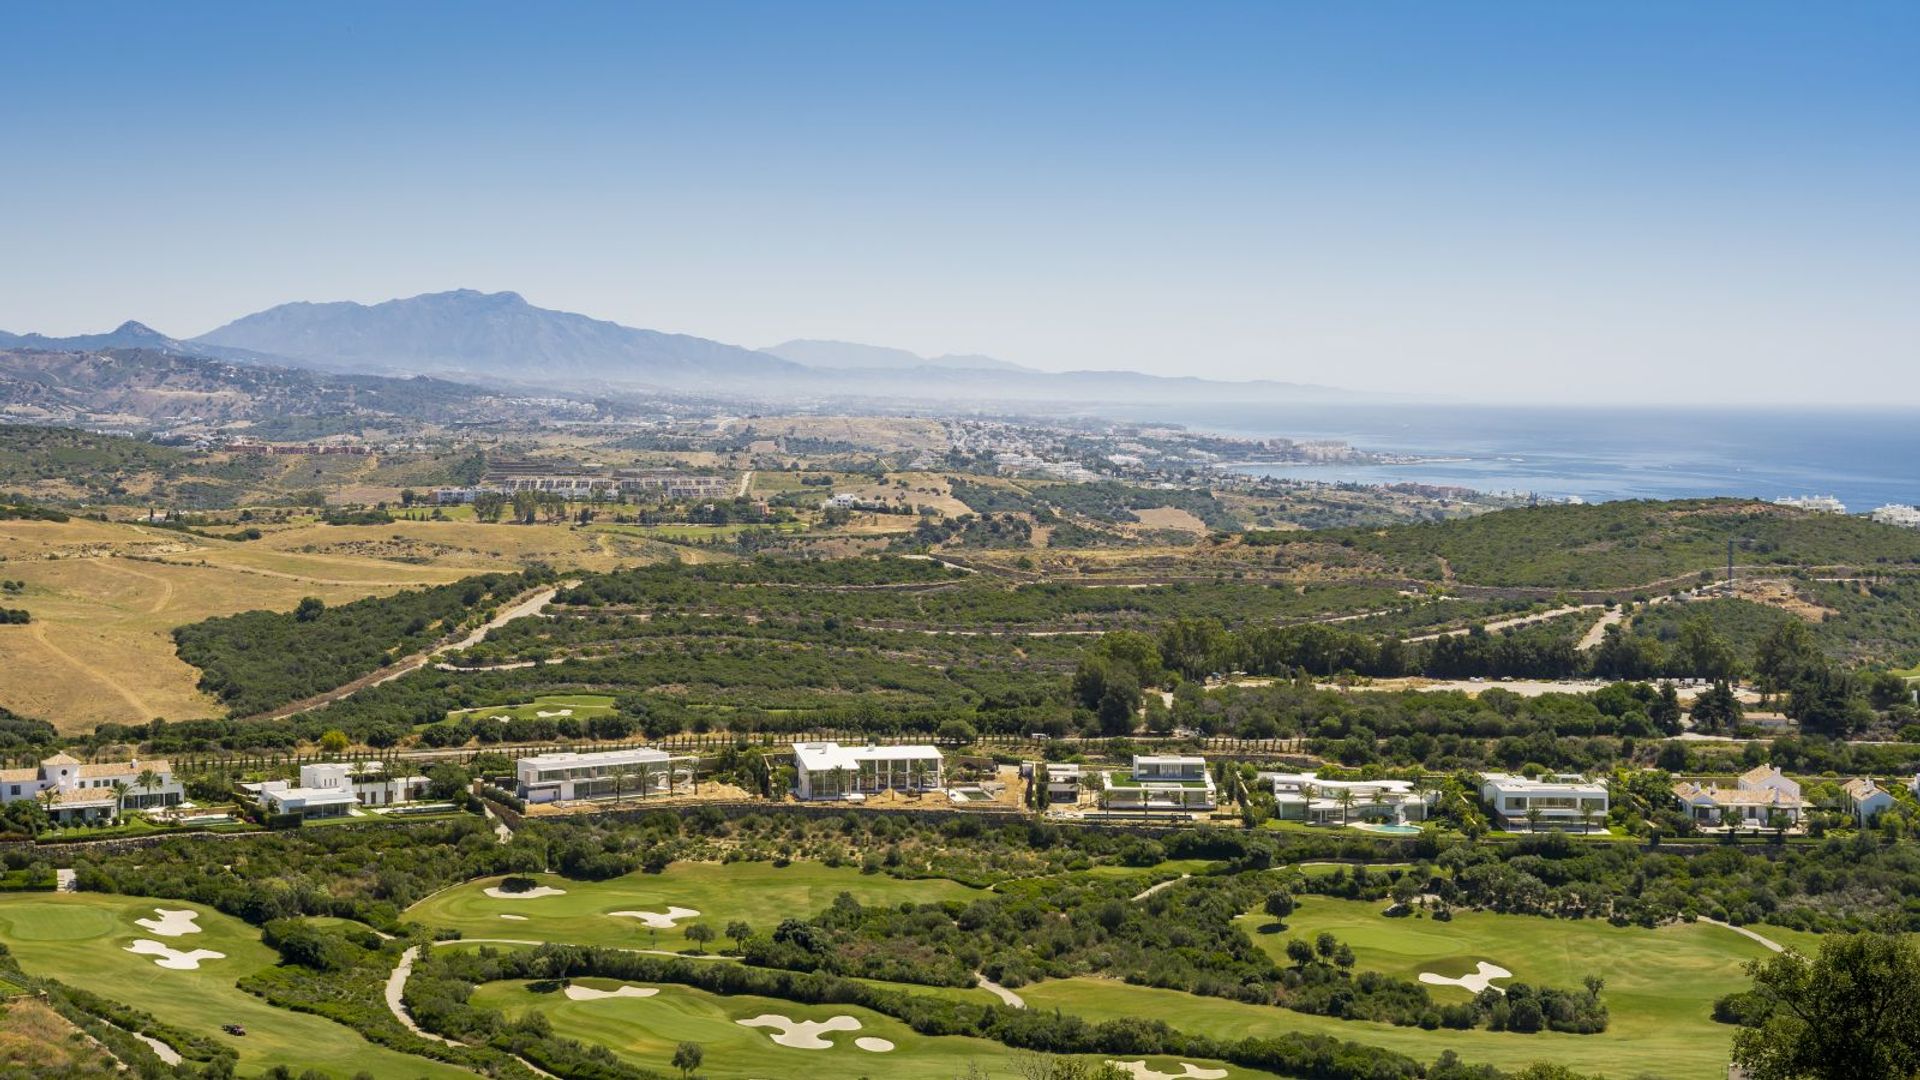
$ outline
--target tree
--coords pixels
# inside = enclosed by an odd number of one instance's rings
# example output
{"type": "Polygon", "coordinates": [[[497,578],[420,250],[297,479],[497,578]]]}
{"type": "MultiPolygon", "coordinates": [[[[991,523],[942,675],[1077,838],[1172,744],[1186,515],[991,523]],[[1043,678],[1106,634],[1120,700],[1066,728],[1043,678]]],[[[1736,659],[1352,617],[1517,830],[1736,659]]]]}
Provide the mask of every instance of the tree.
{"type": "Polygon", "coordinates": [[[438,800],[446,800],[455,798],[466,792],[470,787],[471,779],[466,770],[452,763],[444,763],[428,768],[425,774],[429,781],[428,793],[430,798],[438,800]]]}
{"type": "Polygon", "coordinates": [[[703,923],[694,923],[687,926],[684,932],[687,939],[695,944],[697,951],[704,954],[706,944],[714,940],[716,936],[715,931],[709,926],[703,923]]]}
{"type": "Polygon", "coordinates": [[[670,1064],[682,1072],[683,1078],[690,1077],[700,1068],[704,1058],[703,1050],[699,1044],[689,1041],[678,1043],[670,1064]]]}
{"type": "Polygon", "coordinates": [[[1335,797],[1342,810],[1342,825],[1345,826],[1348,822],[1349,813],[1356,800],[1355,792],[1349,787],[1343,787],[1338,790],[1335,797]]]}
{"type": "Polygon", "coordinates": [[[958,746],[966,746],[978,740],[978,733],[974,725],[964,720],[956,718],[942,722],[936,730],[936,737],[939,741],[958,746]]]}
{"type": "Polygon", "coordinates": [[[1529,806],[1524,815],[1529,827],[1529,833],[1538,833],[1545,814],[1537,807],[1529,806]]]}
{"type": "Polygon", "coordinates": [[[1269,892],[1263,905],[1264,911],[1278,922],[1284,924],[1284,920],[1294,912],[1296,903],[1291,893],[1284,889],[1269,892]]]}
{"type": "Polygon", "coordinates": [[[1682,624],[1677,651],[1678,657],[1687,669],[1686,674],[1715,681],[1730,680],[1737,676],[1740,664],[1734,649],[1704,616],[1696,616],[1682,624]]]}
{"type": "Polygon", "coordinates": [[[1785,618],[1778,622],[1756,647],[1755,668],[1765,688],[1771,692],[1783,691],[1811,666],[1824,666],[1825,661],[1806,624],[1798,618],[1785,618]]]}
{"type": "Polygon", "coordinates": [[[150,768],[145,768],[136,776],[135,785],[149,796],[163,786],[161,778],[157,772],[150,768]]]}
{"type": "Polygon", "coordinates": [[[1675,735],[1681,731],[1682,710],[1677,691],[1672,682],[1663,682],[1660,687],[1659,696],[1648,710],[1649,718],[1661,733],[1667,735],[1675,735]]]}
{"type": "Polygon", "coordinates": [[[1744,716],[1744,709],[1729,683],[1722,681],[1714,684],[1695,698],[1691,714],[1695,727],[1701,728],[1710,733],[1737,729],[1744,716]]]}
{"type": "Polygon", "coordinates": [[[742,950],[745,942],[752,936],[752,930],[750,924],[741,920],[731,920],[725,927],[724,934],[727,938],[735,943],[736,951],[742,950]]]}
{"type": "Polygon", "coordinates": [[[294,612],[296,620],[300,622],[312,622],[325,612],[326,606],[321,598],[309,596],[300,600],[294,612]]]}
{"type": "Polygon", "coordinates": [[[1912,942],[1891,934],[1827,935],[1816,959],[1791,951],[1747,965],[1758,1010],[1755,1018],[1735,1034],[1732,1058],[1756,1080],[1907,1080],[1920,1073],[1920,952],[1912,942]]]}
{"type": "Polygon", "coordinates": [[[335,729],[323,733],[319,741],[319,748],[330,754],[338,754],[346,750],[350,744],[348,736],[342,731],[335,729]]]}
{"type": "Polygon", "coordinates": [[[114,795],[115,801],[116,814],[124,810],[127,797],[132,789],[130,785],[120,780],[114,780],[111,785],[111,789],[114,795]]]}

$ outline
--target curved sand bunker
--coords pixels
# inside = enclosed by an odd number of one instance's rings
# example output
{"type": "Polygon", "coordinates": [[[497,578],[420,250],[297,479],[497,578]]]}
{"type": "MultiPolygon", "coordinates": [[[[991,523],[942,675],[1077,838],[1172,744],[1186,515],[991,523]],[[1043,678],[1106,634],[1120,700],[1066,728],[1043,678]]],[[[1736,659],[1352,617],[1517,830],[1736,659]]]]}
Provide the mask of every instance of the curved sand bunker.
{"type": "Polygon", "coordinates": [[[565,895],[565,890],[542,885],[529,890],[520,892],[511,892],[503,890],[497,886],[489,887],[484,890],[485,895],[497,899],[530,899],[550,896],[565,895]]]}
{"type": "Polygon", "coordinates": [[[518,921],[528,921],[528,916],[508,913],[501,913],[498,917],[503,920],[518,921]]]}
{"type": "Polygon", "coordinates": [[[1106,1062],[1138,1080],[1225,1080],[1229,1075],[1228,1070],[1207,1068],[1188,1062],[1180,1062],[1181,1071],[1176,1073],[1161,1072],[1148,1066],[1144,1059],[1131,1061],[1111,1061],[1106,1062]]]}
{"type": "Polygon", "coordinates": [[[646,926],[653,929],[673,929],[677,920],[699,917],[701,911],[671,905],[666,912],[630,911],[618,911],[610,912],[610,916],[636,919],[646,926]]]}
{"type": "Polygon", "coordinates": [[[1161,1072],[1151,1067],[1143,1060],[1121,1061],[1110,1060],[1106,1063],[1139,1080],[1225,1080],[1229,1075],[1228,1070],[1207,1068],[1188,1062],[1180,1062],[1180,1072],[1174,1073],[1161,1072]]]}
{"type": "MultiPolygon", "coordinates": [[[[1448,985],[1462,987],[1476,994],[1489,988],[1492,979],[1512,978],[1512,973],[1502,967],[1483,961],[1479,961],[1475,972],[1459,977],[1449,977],[1430,972],[1421,972],[1418,978],[1421,983],[1432,985],[1448,985]]],[[[1504,988],[1490,987],[1495,990],[1504,993],[1504,988]]]]}
{"type": "Polygon", "coordinates": [[[849,1015],[836,1016],[824,1021],[797,1021],[785,1016],[776,1014],[762,1014],[755,1017],[735,1021],[739,1026],[774,1028],[770,1037],[776,1044],[797,1049],[831,1049],[834,1043],[821,1037],[822,1033],[859,1030],[862,1025],[858,1019],[849,1015]]]}
{"type": "Polygon", "coordinates": [[[148,939],[138,939],[124,950],[131,953],[160,957],[155,962],[157,966],[172,970],[197,970],[204,960],[224,959],[226,954],[210,950],[180,951],[159,942],[148,939]]]}
{"type": "Polygon", "coordinates": [[[854,1044],[857,1048],[865,1051],[878,1053],[889,1052],[895,1049],[895,1044],[889,1040],[877,1037],[860,1037],[855,1039],[854,1044]]]}
{"type": "Polygon", "coordinates": [[[154,909],[156,918],[134,919],[135,924],[152,933],[164,937],[174,937],[203,932],[196,922],[198,912],[191,910],[182,910],[159,908],[154,909]]]}
{"type": "Polygon", "coordinates": [[[570,985],[565,988],[564,994],[569,1000],[580,1001],[610,998],[644,998],[651,997],[659,993],[658,988],[622,985],[612,990],[603,990],[577,985],[570,985]]]}

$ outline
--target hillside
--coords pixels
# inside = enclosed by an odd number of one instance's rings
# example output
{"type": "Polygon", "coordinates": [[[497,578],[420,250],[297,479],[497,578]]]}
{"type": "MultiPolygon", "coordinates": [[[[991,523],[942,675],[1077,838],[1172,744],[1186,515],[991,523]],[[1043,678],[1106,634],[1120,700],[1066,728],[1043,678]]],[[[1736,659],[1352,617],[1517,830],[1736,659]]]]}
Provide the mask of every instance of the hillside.
{"type": "Polygon", "coordinates": [[[927,357],[902,349],[830,340],[797,339],[759,350],[775,357],[812,368],[889,370],[898,371],[927,367],[969,370],[1030,371],[1022,366],[988,356],[974,355],[947,355],[927,357]]]}
{"type": "Polygon", "coordinates": [[[370,419],[392,417],[439,421],[489,419],[504,413],[504,401],[495,392],[437,379],[319,374],[298,369],[213,359],[154,349],[113,349],[102,351],[45,351],[16,349],[0,351],[0,420],[141,427],[194,419],[210,425],[242,420],[270,421],[299,437],[351,430],[370,419]]]}
{"type": "Polygon", "coordinates": [[[1602,589],[1644,586],[1724,566],[1727,541],[1736,540],[1735,562],[1747,566],[1908,566],[1920,564],[1920,531],[1882,525],[1858,517],[1815,513],[1761,502],[1721,499],[1670,502],[1624,501],[1591,505],[1558,505],[1506,510],[1466,519],[1376,529],[1346,529],[1274,534],[1263,539],[1279,545],[1336,545],[1354,555],[1369,556],[1381,569],[1415,578],[1489,586],[1602,589]]]}

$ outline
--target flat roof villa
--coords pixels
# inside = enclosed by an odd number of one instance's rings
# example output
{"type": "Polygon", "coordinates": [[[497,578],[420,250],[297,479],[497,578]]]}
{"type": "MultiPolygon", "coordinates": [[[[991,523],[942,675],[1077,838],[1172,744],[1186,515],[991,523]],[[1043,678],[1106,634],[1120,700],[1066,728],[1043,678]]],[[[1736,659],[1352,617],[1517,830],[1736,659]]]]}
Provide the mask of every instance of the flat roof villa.
{"type": "Polygon", "coordinates": [[[801,800],[843,799],[891,790],[917,793],[942,789],[945,785],[943,754],[930,744],[848,747],[835,742],[792,743],[796,771],[795,794],[801,800]]]}
{"type": "Polygon", "coordinates": [[[1276,804],[1276,816],[1281,820],[1299,821],[1311,825],[1344,825],[1354,821],[1401,824],[1426,820],[1434,793],[1414,791],[1411,781],[1386,779],[1366,780],[1326,780],[1313,773],[1262,773],[1260,777],[1271,784],[1276,804]]]}
{"type": "Polygon", "coordinates": [[[1088,791],[1083,781],[1083,769],[1079,763],[1056,763],[1037,763],[1035,782],[1045,785],[1046,803],[1079,803],[1088,791]]]}
{"type": "Polygon", "coordinates": [[[1106,808],[1113,811],[1174,812],[1210,811],[1216,806],[1216,788],[1203,757],[1172,755],[1135,755],[1130,773],[1104,772],[1101,797],[1106,808]]]}
{"type": "Polygon", "coordinates": [[[1775,815],[1779,815],[1789,829],[1799,825],[1806,808],[1800,785],[1782,774],[1777,767],[1759,766],[1738,777],[1735,788],[1720,788],[1717,784],[1682,781],[1673,785],[1674,794],[1691,820],[1701,827],[1761,830],[1775,827],[1775,815]]]}
{"type": "Polygon", "coordinates": [[[184,788],[173,775],[170,762],[159,760],[95,763],[83,763],[63,752],[41,761],[37,767],[0,770],[0,804],[32,799],[47,807],[50,818],[59,823],[112,818],[123,808],[144,809],[177,805],[184,800],[184,788]],[[116,794],[115,784],[125,785],[125,796],[116,794]],[[142,787],[141,777],[148,776],[151,785],[142,787]]]}
{"type": "Polygon", "coordinates": [[[308,820],[350,816],[357,802],[352,792],[343,788],[316,788],[297,785],[281,780],[263,781],[253,788],[265,813],[275,816],[293,815],[308,820]]]}
{"type": "Polygon", "coordinates": [[[1584,828],[1603,823],[1609,808],[1609,793],[1604,784],[1571,774],[1562,774],[1540,780],[1503,773],[1489,773],[1482,776],[1482,799],[1491,808],[1497,823],[1508,831],[1531,826],[1530,812],[1536,811],[1540,825],[1554,827],[1580,826],[1584,828]]]}
{"type": "Polygon", "coordinates": [[[655,748],[629,748],[598,752],[559,752],[523,757],[516,762],[517,796],[531,803],[563,802],[637,794],[643,797],[670,795],[692,786],[697,759],[692,756],[673,756],[655,748]]]}

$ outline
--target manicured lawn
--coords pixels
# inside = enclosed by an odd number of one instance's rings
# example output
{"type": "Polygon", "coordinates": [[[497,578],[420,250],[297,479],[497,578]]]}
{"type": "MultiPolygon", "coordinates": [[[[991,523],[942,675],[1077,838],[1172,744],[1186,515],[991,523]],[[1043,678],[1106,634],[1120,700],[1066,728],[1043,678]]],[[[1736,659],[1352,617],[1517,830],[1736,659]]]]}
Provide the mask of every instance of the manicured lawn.
{"type": "MultiPolygon", "coordinates": [[[[1468,1060],[1512,1069],[1541,1059],[1609,1077],[1632,1078],[1644,1073],[1676,1080],[1719,1080],[1724,1077],[1732,1029],[1710,1020],[1713,999],[1748,986],[1741,963],[1767,954],[1763,947],[1728,930],[1704,924],[1666,926],[1655,930],[1616,927],[1594,920],[1573,921],[1467,912],[1448,922],[1382,917],[1379,904],[1308,896],[1283,933],[1258,934],[1269,917],[1254,912],[1242,923],[1259,944],[1283,959],[1286,940],[1328,931],[1353,948],[1360,968],[1416,979],[1422,971],[1458,977],[1483,960],[1507,968],[1518,981],[1576,989],[1587,973],[1602,977],[1611,1018],[1610,1030],[1598,1035],[1434,1031],[1316,1017],[1284,1010],[1092,980],[1066,980],[1018,989],[1031,1007],[1056,1007],[1095,1019],[1142,1015],[1161,1017],[1176,1027],[1224,1037],[1282,1030],[1307,1030],[1386,1047],[1429,1061],[1451,1048],[1468,1060]]],[[[1467,1000],[1464,989],[1433,985],[1429,990],[1441,1003],[1467,1000]]]]}
{"type": "MultiPolygon", "coordinates": [[[[858,1007],[805,1005],[757,996],[722,997],[680,985],[662,984],[656,997],[571,1001],[561,993],[534,994],[517,981],[483,985],[472,997],[476,1005],[503,1010],[510,1018],[538,1009],[548,1017],[556,1034],[604,1046],[631,1062],[669,1074],[674,1047],[683,1040],[700,1044],[705,1054],[700,1075],[711,1080],[749,1080],[761,1077],[886,1078],[890,1080],[945,1080],[966,1075],[971,1063],[993,1076],[1013,1075],[1008,1048],[994,1041],[956,1036],[923,1037],[898,1020],[858,1007]],[[849,1015],[861,1022],[858,1030],[828,1033],[832,1049],[802,1049],[780,1046],[769,1037],[773,1029],[743,1027],[734,1021],[766,1014],[818,1021],[849,1015]],[[870,1052],[854,1046],[854,1039],[878,1037],[895,1044],[891,1052],[870,1052]]],[[[575,985],[609,989],[621,984],[605,980],[575,980],[575,985]]],[[[1148,1062],[1174,1074],[1180,1071],[1172,1059],[1152,1058],[1148,1062]]],[[[1235,1079],[1263,1075],[1233,1069],[1235,1079]]]]}
{"type": "MultiPolygon", "coordinates": [[[[781,869],[760,861],[731,863],[676,863],[660,874],[637,873],[605,882],[576,882],[553,875],[537,875],[540,884],[564,890],[565,895],[503,899],[487,896],[484,888],[499,885],[500,878],[483,879],[435,894],[409,909],[407,919],[431,926],[458,929],[466,936],[680,950],[691,947],[682,930],[692,922],[703,922],[719,934],[731,920],[744,920],[758,930],[769,930],[786,917],[811,917],[829,906],[840,892],[848,892],[863,903],[933,902],[977,898],[982,892],[946,879],[902,880],[849,867],[833,868],[817,863],[797,862],[781,869]],[[700,915],[676,921],[674,929],[650,930],[638,919],[610,916],[613,911],[665,912],[672,906],[694,909],[700,915]],[[525,919],[503,919],[501,915],[519,915],[525,919]]],[[[731,944],[722,936],[708,946],[710,950],[731,944]]]]}
{"type": "Polygon", "coordinates": [[[544,713],[548,719],[568,718],[584,719],[613,712],[614,700],[612,696],[583,694],[579,695],[553,695],[538,697],[531,702],[522,705],[485,707],[452,711],[448,718],[490,719],[501,717],[523,720],[537,719],[544,713]]]}
{"type": "Polygon", "coordinates": [[[370,1044],[349,1028],[318,1017],[279,1009],[235,987],[236,980],[277,963],[277,955],[259,941],[259,931],[240,921],[188,902],[83,894],[0,895],[0,937],[29,974],[48,976],[147,1011],[164,1021],[227,1042],[240,1052],[239,1074],[251,1077],[279,1064],[299,1072],[318,1066],[334,1077],[348,1077],[363,1070],[383,1079],[467,1077],[466,1071],[370,1044]],[[170,970],[156,966],[154,958],[124,951],[135,939],[155,940],[181,951],[210,950],[225,953],[224,959],[204,960],[198,970],[170,970]],[[165,938],[135,925],[136,918],[153,918],[155,907],[198,910],[200,933],[165,938]],[[219,1031],[228,1022],[243,1025],[248,1035],[235,1038],[219,1031]]]}

